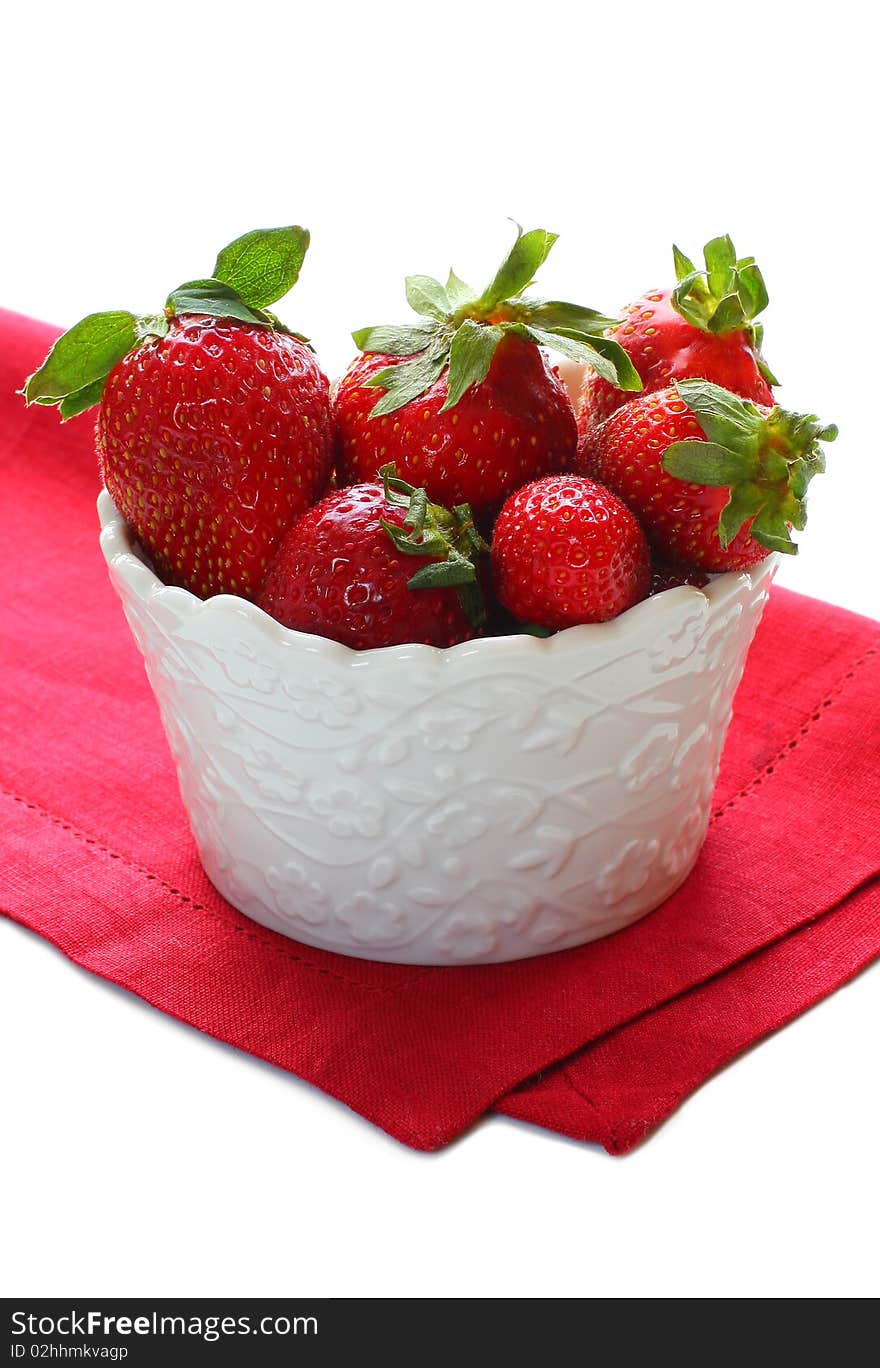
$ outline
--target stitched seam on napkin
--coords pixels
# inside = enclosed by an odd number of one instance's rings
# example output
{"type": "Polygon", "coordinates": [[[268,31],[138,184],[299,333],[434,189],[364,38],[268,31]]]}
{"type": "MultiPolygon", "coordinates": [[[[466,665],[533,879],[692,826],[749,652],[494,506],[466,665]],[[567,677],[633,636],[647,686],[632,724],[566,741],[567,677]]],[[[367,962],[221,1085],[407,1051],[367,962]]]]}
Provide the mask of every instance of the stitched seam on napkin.
{"type": "Polygon", "coordinates": [[[87,846],[97,849],[112,859],[117,860],[149,882],[153,882],[187,906],[207,914],[222,922],[235,932],[283,957],[351,986],[375,993],[395,993],[424,975],[425,969],[417,972],[400,983],[389,986],[372,985],[355,980],[300,956],[282,946],[278,946],[255,930],[236,925],[218,909],[209,907],[179,890],[158,875],[111,848],[96,838],[88,835],[76,826],[52,813],[41,805],[1,785],[0,792],[28,810],[37,813],[87,846]]]}
{"type": "MultiPolygon", "coordinates": [[[[588,1049],[636,1024],[655,1011],[664,1009],[699,992],[734,971],[794,938],[810,927],[814,927],[834,915],[841,907],[876,883],[880,875],[875,872],[865,877],[834,904],[786,931],[780,936],[756,947],[722,969],[625,1022],[589,1043],[588,1049]]],[[[619,1153],[632,1147],[633,1137],[643,1138],[669,1115],[671,1110],[681,1104],[693,1089],[675,1089],[654,1095],[649,1115],[638,1114],[612,1122],[593,1097],[583,1090],[572,1075],[568,1064],[563,1064],[561,1070],[565,1082],[599,1119],[606,1135],[602,1142],[610,1151],[619,1153]]],[[[743,1046],[719,1064],[694,1086],[702,1086],[753,1047],[754,1041],[743,1046]]],[[[762,1039],[783,1029],[804,1013],[799,1007],[782,1019],[778,1025],[762,1035],[762,1039]]],[[[849,982],[854,973],[842,981],[849,982]]]]}
{"type": "Polygon", "coordinates": [[[712,813],[710,822],[714,822],[758,788],[777,771],[780,765],[793,751],[799,747],[826,710],[838,699],[857,672],[869,659],[878,654],[879,647],[869,648],[851,664],[846,672],[825,696],[814,708],[796,734],[780,749],[760,772],[712,813]]]}

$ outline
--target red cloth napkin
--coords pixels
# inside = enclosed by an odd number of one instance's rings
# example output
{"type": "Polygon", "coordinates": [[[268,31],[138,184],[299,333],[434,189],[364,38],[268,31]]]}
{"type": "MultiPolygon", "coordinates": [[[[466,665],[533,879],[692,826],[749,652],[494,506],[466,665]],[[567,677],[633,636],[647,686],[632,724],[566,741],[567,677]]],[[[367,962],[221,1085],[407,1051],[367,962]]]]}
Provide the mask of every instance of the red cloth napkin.
{"type": "Polygon", "coordinates": [[[41,359],[55,333],[45,325],[0,313],[0,503],[7,584],[0,606],[0,910],[49,939],[75,962],[135,993],[178,1019],[305,1078],[415,1148],[441,1147],[491,1107],[622,1153],[639,1141],[718,1067],[846,981],[880,952],[880,625],[777,588],[772,595],[737,698],[707,843],[692,877],[661,909],[629,930],[583,948],[520,963],[482,968],[439,969],[373,964],[309,949],[253,924],[217,896],[197,862],[153,698],[99,553],[94,500],[98,486],[89,417],[61,426],[54,411],[25,408],[13,392],[41,359]]]}

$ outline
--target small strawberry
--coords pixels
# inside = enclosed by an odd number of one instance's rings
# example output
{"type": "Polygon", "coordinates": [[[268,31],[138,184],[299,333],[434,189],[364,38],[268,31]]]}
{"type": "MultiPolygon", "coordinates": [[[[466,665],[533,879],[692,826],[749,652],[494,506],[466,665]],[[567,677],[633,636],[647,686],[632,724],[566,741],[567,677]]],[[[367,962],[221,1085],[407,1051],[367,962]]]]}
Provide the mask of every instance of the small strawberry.
{"type": "Polygon", "coordinates": [[[332,464],[332,419],[328,383],[304,338],[288,332],[266,308],[288,291],[297,279],[310,235],[294,227],[250,232],[220,252],[212,279],[190,282],[173,291],[162,314],[144,319],[124,312],[91,315],[62,336],[23,390],[27,403],[58,404],[63,421],[99,403],[97,441],[102,480],[163,578],[205,597],[224,591],[254,597],[284,531],[325,489],[332,464]]]}
{"type": "Polygon", "coordinates": [[[475,561],[488,548],[474,528],[469,508],[461,504],[451,512],[428,501],[425,492],[395,477],[392,465],[381,471],[382,482],[361,483],[332,493],[305,513],[287,533],[257,598],[258,605],[287,627],[328,637],[357,650],[416,642],[443,648],[482,634],[485,612],[475,561]],[[426,561],[414,574],[412,557],[426,561]]]}
{"type": "Polygon", "coordinates": [[[522,297],[557,238],[544,230],[518,231],[517,240],[490,285],[479,295],[451,272],[445,286],[426,276],[409,277],[406,286],[407,299],[422,320],[404,327],[370,327],[353,335],[365,356],[356,360],[337,386],[335,397],[338,437],[337,471],[341,484],[372,478],[386,461],[393,461],[402,477],[425,486],[430,497],[448,505],[469,501],[478,517],[492,509],[524,482],[571,465],[577,442],[576,422],[566,389],[540,349],[554,348],[565,356],[595,368],[609,384],[639,390],[640,381],[621,346],[600,334],[611,321],[590,309],[562,302],[522,297]]]}
{"type": "Polygon", "coordinates": [[[593,431],[582,453],[585,471],[614,490],[640,519],[657,556],[664,561],[717,571],[743,569],[763,559],[771,551],[796,553],[789,529],[803,530],[806,520],[805,495],[811,476],[824,470],[824,455],[818,442],[834,440],[837,427],[821,425],[815,417],[757,406],[709,382],[694,378],[643,396],[617,410],[593,431]]]}
{"type": "MultiPolygon", "coordinates": [[[[761,273],[753,258],[738,259],[730,237],[715,238],[704,247],[705,269],[700,271],[677,247],[673,247],[677,286],[673,289],[653,289],[623,310],[624,320],[609,330],[608,336],[619,342],[629,356],[643,382],[645,393],[660,389],[681,378],[703,378],[759,404],[773,404],[770,386],[777,383],[761,357],[762,326],[752,321],[767,306],[768,296],[761,273]]],[[[599,375],[587,373],[583,380],[578,419],[580,437],[625,402],[627,397],[599,375]]]]}
{"type": "Polygon", "coordinates": [[[587,478],[569,474],[545,477],[517,491],[504,505],[495,526],[491,550],[495,589],[501,603],[520,621],[555,630],[578,624],[601,622],[615,617],[647,595],[651,578],[650,556],[644,533],[630,510],[609,490],[587,478]]]}

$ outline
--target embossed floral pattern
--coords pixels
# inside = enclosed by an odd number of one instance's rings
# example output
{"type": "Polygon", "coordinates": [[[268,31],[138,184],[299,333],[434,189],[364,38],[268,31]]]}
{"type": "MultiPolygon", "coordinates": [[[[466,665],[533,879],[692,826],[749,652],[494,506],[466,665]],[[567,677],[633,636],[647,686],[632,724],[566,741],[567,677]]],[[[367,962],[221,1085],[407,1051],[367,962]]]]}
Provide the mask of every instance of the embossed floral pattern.
{"type": "Polygon", "coordinates": [[[427,818],[426,828],[429,833],[444,844],[451,847],[464,846],[484,835],[488,828],[487,818],[481,811],[475,810],[462,799],[454,799],[444,804],[427,818]]]}
{"type": "Polygon", "coordinates": [[[300,921],[314,927],[326,921],[330,913],[328,897],[321,885],[309,875],[301,864],[295,861],[287,861],[282,866],[268,865],[265,871],[265,882],[274,895],[274,905],[283,916],[295,922],[300,921]]]}
{"type": "Polygon", "coordinates": [[[492,954],[499,941],[499,928],[496,919],[485,913],[475,912],[455,912],[435,930],[432,939],[434,946],[456,961],[465,962],[478,960],[492,954]]]}
{"type": "Polygon", "coordinates": [[[655,670],[659,671],[684,662],[694,653],[700,641],[704,628],[707,614],[704,605],[689,609],[686,615],[655,638],[649,649],[649,653],[655,670]]]}
{"type": "Polygon", "coordinates": [[[400,961],[470,963],[549,951],[612,931],[657,903],[689,868],[701,844],[733,691],[766,593],[762,572],[714,579],[704,593],[660,595],[611,624],[561,633],[546,642],[475,642],[439,655],[421,647],[356,655],[330,642],[301,642],[245,603],[202,602],[179,590],[165,589],[131,557],[127,533],[106,501],[102,512],[115,530],[104,541],[111,572],[146,662],[174,753],[185,803],[207,872],[223,895],[255,919],[326,947],[400,961]]]}
{"type": "Polygon", "coordinates": [[[687,810],[678,829],[663,845],[660,857],[661,866],[668,875],[675,877],[682,873],[692,861],[703,836],[708,817],[708,811],[705,802],[698,802],[687,810]]]}
{"type": "Polygon", "coordinates": [[[418,714],[417,723],[427,749],[431,751],[463,752],[468,750],[476,733],[486,720],[483,712],[472,713],[456,707],[447,706],[429,708],[418,714]]]}
{"type": "Polygon", "coordinates": [[[615,858],[602,868],[596,881],[599,892],[606,906],[612,906],[642,889],[650,877],[660,844],[656,838],[642,839],[627,841],[615,858]]]}
{"type": "Polygon", "coordinates": [[[258,791],[265,797],[289,804],[297,803],[303,790],[302,780],[286,765],[277,750],[265,744],[254,743],[241,749],[241,758],[244,771],[254,783],[258,791]]]}
{"type": "Polygon", "coordinates": [[[238,687],[256,691],[261,694],[272,694],[279,690],[280,680],[277,670],[258,658],[255,648],[243,639],[234,643],[233,649],[219,652],[217,658],[229,682],[238,687]]]}
{"type": "Polygon", "coordinates": [[[708,727],[702,721],[685,739],[677,752],[671,769],[670,786],[673,790],[690,789],[697,785],[706,768],[706,760],[710,742],[708,727]]]}
{"type": "Polygon", "coordinates": [[[662,723],[648,729],[635,746],[631,748],[621,760],[619,770],[621,778],[629,790],[638,793],[666,771],[673,757],[678,736],[678,726],[674,723],[662,723]]]}
{"type": "Polygon", "coordinates": [[[742,604],[736,603],[726,613],[713,623],[700,642],[700,652],[703,659],[704,668],[712,672],[717,671],[724,662],[730,638],[737,626],[742,615],[742,604]]]}
{"type": "Polygon", "coordinates": [[[375,790],[370,790],[365,784],[348,781],[313,791],[310,800],[311,811],[323,821],[331,835],[344,838],[353,836],[376,837],[380,835],[385,809],[375,790]]]}
{"type": "Polygon", "coordinates": [[[407,924],[407,918],[401,908],[391,900],[366,892],[361,892],[341,904],[337,911],[337,917],[357,943],[363,945],[378,945],[392,941],[403,933],[407,924]]]}
{"type": "Polygon", "coordinates": [[[294,713],[305,721],[317,721],[330,728],[335,729],[347,726],[360,710],[361,704],[354,690],[329,676],[316,676],[306,684],[299,679],[284,676],[281,686],[285,695],[290,700],[294,713]]]}

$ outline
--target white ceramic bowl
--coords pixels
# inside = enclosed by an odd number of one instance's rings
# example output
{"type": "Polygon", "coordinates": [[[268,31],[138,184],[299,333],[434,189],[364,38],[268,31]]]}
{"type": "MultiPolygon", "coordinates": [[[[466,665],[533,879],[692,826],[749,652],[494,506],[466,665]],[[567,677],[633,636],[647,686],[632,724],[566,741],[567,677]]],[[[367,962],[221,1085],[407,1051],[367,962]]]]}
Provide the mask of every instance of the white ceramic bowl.
{"type": "Polygon", "coordinates": [[[749,573],[720,574],[704,589],[676,587],[636,606],[611,623],[571,628],[545,640],[525,635],[482,639],[443,650],[418,644],[358,652],[326,639],[284,628],[249,602],[225,594],[203,601],[183,589],[164,586],[138,556],[128,528],[106,491],[99,498],[102,549],[157,698],[201,862],[220,893],[249,917],[296,940],[351,955],[404,963],[479,964],[527,957],[580,944],[619,929],[658,906],[689,874],[703,841],[733,698],[774,571],[772,557],[749,573]]]}

